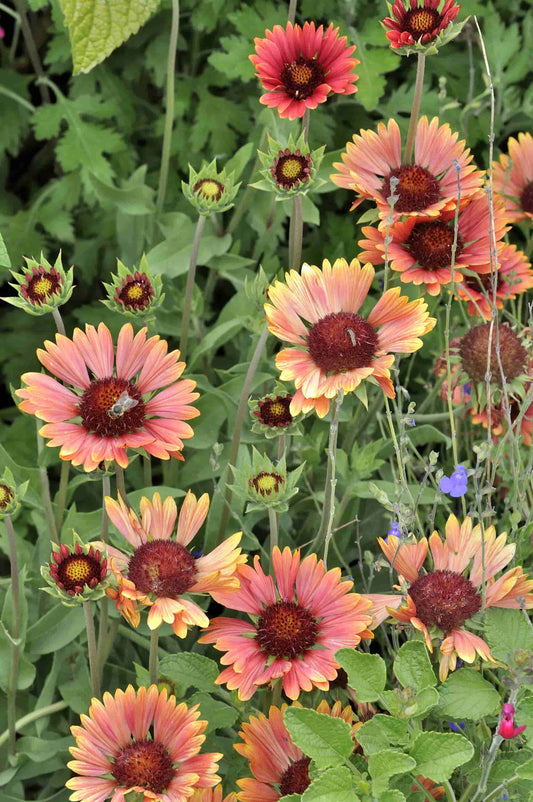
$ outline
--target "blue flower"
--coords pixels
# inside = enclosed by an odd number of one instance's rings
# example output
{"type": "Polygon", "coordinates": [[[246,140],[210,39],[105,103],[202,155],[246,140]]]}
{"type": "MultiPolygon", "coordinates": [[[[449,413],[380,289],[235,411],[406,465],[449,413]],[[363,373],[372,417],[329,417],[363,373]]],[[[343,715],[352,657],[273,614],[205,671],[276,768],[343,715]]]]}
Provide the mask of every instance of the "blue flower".
{"type": "Polygon", "coordinates": [[[465,495],[467,491],[467,472],[463,465],[457,465],[450,477],[445,476],[441,478],[439,485],[440,489],[443,493],[449,494],[453,498],[457,498],[465,495]]]}
{"type": "Polygon", "coordinates": [[[416,423],[415,419],[409,419],[405,422],[411,427],[413,427],[417,424],[416,423]]]}
{"type": "Polygon", "coordinates": [[[449,721],[448,724],[451,730],[455,732],[459,733],[463,730],[464,730],[466,725],[465,722],[460,722],[458,725],[453,722],[449,721]]]}
{"type": "Polygon", "coordinates": [[[399,524],[397,521],[393,521],[390,528],[387,533],[387,537],[385,538],[385,542],[387,542],[387,539],[389,535],[393,535],[399,538],[401,537],[401,532],[399,524]]]}
{"type": "Polygon", "coordinates": [[[471,382],[468,382],[463,384],[463,392],[465,396],[467,396],[471,395],[472,390],[471,389],[471,382]]]}

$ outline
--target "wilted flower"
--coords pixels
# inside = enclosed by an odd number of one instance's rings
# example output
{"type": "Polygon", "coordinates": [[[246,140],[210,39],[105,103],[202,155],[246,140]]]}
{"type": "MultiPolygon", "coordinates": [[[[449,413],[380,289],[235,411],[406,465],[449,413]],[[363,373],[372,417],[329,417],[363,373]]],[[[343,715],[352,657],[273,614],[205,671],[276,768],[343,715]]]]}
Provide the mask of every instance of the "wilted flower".
{"type": "Polygon", "coordinates": [[[58,545],[52,541],[52,561],[41,567],[41,574],[47,583],[49,587],[41,589],[53,596],[60,598],[63,603],[69,606],[73,606],[90,600],[94,601],[104,596],[109,583],[107,579],[107,560],[103,557],[102,553],[91,544],[84,545],[77,534],[74,532],[74,544],[70,547],[65,544],[58,545]]]}
{"type": "Polygon", "coordinates": [[[161,305],[165,297],[162,291],[162,283],[160,274],[152,278],[145,255],[143,254],[138,270],[134,267],[130,270],[119,260],[117,260],[117,275],[111,273],[112,283],[103,283],[109,297],[101,302],[111,310],[119,312],[128,317],[136,317],[145,316],[161,305]]]}
{"type": "Polygon", "coordinates": [[[467,491],[467,472],[463,465],[457,465],[450,477],[444,476],[440,479],[439,487],[442,492],[448,494],[453,498],[463,497],[467,491]]]}
{"type": "Polygon", "coordinates": [[[53,266],[45,259],[42,252],[40,262],[32,258],[25,257],[28,269],[23,273],[11,272],[17,283],[10,283],[10,286],[17,290],[18,297],[4,297],[3,300],[12,305],[21,308],[29,314],[38,316],[49,313],[56,308],[66,303],[72,295],[73,287],[73,267],[65,272],[62,265],[61,253],[60,251],[53,266]]]}
{"type": "Polygon", "coordinates": [[[225,170],[217,173],[216,158],[210,164],[204,163],[198,173],[189,164],[189,183],[182,181],[182,190],[186,198],[198,211],[201,215],[208,216],[213,212],[221,213],[231,208],[240,186],[240,183],[235,184],[235,176],[233,172],[227,175],[225,170]]]}
{"type": "Polygon", "coordinates": [[[501,325],[486,323],[472,328],[461,339],[459,349],[462,366],[470,379],[474,382],[485,382],[485,377],[488,369],[491,374],[491,382],[502,387],[502,371],[507,383],[523,374],[528,358],[528,353],[517,334],[506,324],[501,325]],[[500,351],[498,360],[497,345],[500,351]],[[490,361],[488,359],[490,344],[490,361]]]}

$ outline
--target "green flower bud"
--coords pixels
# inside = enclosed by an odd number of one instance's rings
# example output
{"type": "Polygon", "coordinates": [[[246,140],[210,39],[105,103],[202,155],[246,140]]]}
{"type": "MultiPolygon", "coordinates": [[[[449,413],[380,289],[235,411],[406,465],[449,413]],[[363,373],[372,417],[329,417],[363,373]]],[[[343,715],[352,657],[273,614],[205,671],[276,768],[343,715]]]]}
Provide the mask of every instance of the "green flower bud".
{"type": "Polygon", "coordinates": [[[209,164],[204,163],[198,173],[189,164],[189,183],[182,181],[182,190],[185,196],[201,215],[207,216],[213,212],[223,212],[231,208],[241,183],[235,184],[235,176],[233,172],[227,175],[224,169],[218,174],[216,167],[216,158],[209,164]]]}
{"type": "Polygon", "coordinates": [[[262,435],[268,439],[272,439],[281,435],[300,435],[301,431],[290,411],[290,404],[293,396],[281,385],[276,385],[274,392],[266,395],[259,400],[249,399],[248,404],[253,423],[252,431],[262,435]]]}
{"type": "Polygon", "coordinates": [[[285,512],[288,508],[288,502],[298,491],[296,484],[306,463],[302,463],[295,471],[287,472],[286,467],[285,456],[275,464],[265,455],[261,455],[253,446],[252,460],[246,455],[241,469],[233,469],[234,483],[231,487],[236,495],[249,501],[247,512],[268,508],[272,508],[279,512],[285,512]]]}
{"type": "Polygon", "coordinates": [[[25,494],[28,488],[29,480],[18,486],[15,484],[14,477],[10,469],[6,467],[0,479],[0,519],[7,515],[11,516],[16,513],[25,494]]]}
{"type": "Polygon", "coordinates": [[[49,313],[54,309],[66,303],[72,295],[73,287],[73,266],[66,273],[63,268],[60,251],[53,267],[42,255],[39,263],[33,258],[25,258],[28,270],[23,273],[10,271],[17,283],[9,283],[17,292],[17,297],[5,297],[1,299],[23,310],[32,315],[38,316],[49,313]]]}
{"type": "Polygon", "coordinates": [[[317,172],[324,154],[325,145],[311,152],[302,134],[295,142],[291,134],[285,146],[268,136],[268,143],[269,148],[267,153],[257,152],[263,168],[260,172],[264,179],[249,185],[257,189],[275,193],[277,200],[285,200],[296,195],[306,195],[311,189],[315,190],[326,182],[321,179],[317,178],[317,172]]]}
{"type": "Polygon", "coordinates": [[[50,595],[60,599],[65,606],[76,606],[90,600],[95,601],[103,597],[109,584],[107,568],[107,561],[98,548],[90,544],[83,544],[77,533],[73,532],[74,543],[70,547],[64,544],[58,545],[52,542],[51,562],[41,567],[41,574],[48,586],[40,589],[50,595]]]}
{"type": "Polygon", "coordinates": [[[117,259],[117,275],[111,273],[112,283],[110,284],[103,282],[108,296],[102,303],[108,308],[131,318],[142,317],[149,315],[162,304],[165,296],[162,292],[162,282],[160,274],[152,278],[145,255],[143,253],[138,270],[135,266],[130,270],[117,259]]]}

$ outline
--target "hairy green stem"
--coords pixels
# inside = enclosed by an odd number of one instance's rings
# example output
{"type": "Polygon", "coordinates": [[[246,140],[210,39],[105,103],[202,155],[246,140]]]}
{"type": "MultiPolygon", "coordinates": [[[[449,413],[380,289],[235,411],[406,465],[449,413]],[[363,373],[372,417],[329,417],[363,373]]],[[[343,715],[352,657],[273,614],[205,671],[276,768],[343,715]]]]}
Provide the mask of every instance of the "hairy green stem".
{"type": "MultiPolygon", "coordinates": [[[[15,723],[15,730],[19,731],[29,724],[39,719],[65,709],[69,707],[68,703],[64,701],[60,701],[35,710],[22,717],[17,721],[15,723]]],[[[10,734],[10,730],[8,729],[0,734],[0,748],[9,738],[10,734]]]]}
{"type": "Polygon", "coordinates": [[[158,219],[163,209],[168,178],[171,144],[174,121],[175,79],[177,47],[179,28],[179,15],[180,11],[179,0],[172,0],[172,19],[167,64],[165,121],[157,196],[155,218],[158,219]]]}
{"type": "Polygon", "coordinates": [[[409,164],[412,159],[417,127],[423,89],[425,66],[425,55],[421,53],[418,54],[416,79],[412,107],[404,154],[404,163],[409,164]]]}
{"type": "Polygon", "coordinates": [[[119,494],[123,501],[129,509],[132,509],[132,506],[127,495],[125,487],[125,477],[123,468],[117,463],[115,469],[117,490],[119,494]]]}
{"type": "Polygon", "coordinates": [[[298,0],[289,0],[288,17],[288,21],[292,24],[294,24],[296,15],[297,5],[298,0]]]}
{"type": "Polygon", "coordinates": [[[289,234],[289,264],[290,268],[299,271],[301,264],[303,230],[302,195],[297,195],[293,197],[291,223],[289,234]]]}
{"type": "Polygon", "coordinates": [[[69,461],[66,460],[61,463],[60,481],[56,504],[56,509],[55,522],[57,530],[60,534],[62,525],[68,486],[70,465],[69,461]]]}
{"type": "Polygon", "coordinates": [[[150,684],[157,684],[158,676],[158,650],[159,628],[157,628],[151,631],[150,640],[149,663],[149,678],[150,684]]]}
{"type": "Polygon", "coordinates": [[[188,271],[182,317],[182,323],[179,349],[182,361],[186,359],[186,355],[192,299],[195,283],[196,267],[201,237],[203,232],[206,220],[206,216],[200,214],[197,223],[192,248],[188,271]]]}
{"type": "MultiPolygon", "coordinates": [[[[41,60],[40,59],[28,19],[25,6],[23,0],[13,0],[20,19],[20,24],[28,55],[35,73],[40,78],[44,78],[44,73],[41,60]]],[[[39,84],[39,89],[43,102],[50,103],[50,94],[47,87],[43,84],[39,84]]]]}
{"type": "Polygon", "coordinates": [[[90,601],[84,601],[83,606],[86,628],[88,648],[89,663],[92,691],[94,697],[100,698],[100,687],[96,640],[93,615],[90,601]]]}
{"type": "Polygon", "coordinates": [[[16,750],[16,701],[18,673],[20,658],[20,644],[21,620],[20,599],[19,572],[15,532],[10,516],[6,515],[4,520],[8,537],[10,563],[12,606],[13,617],[10,635],[12,640],[11,653],[11,666],[9,678],[7,697],[7,713],[9,737],[9,754],[15,754],[16,750]]]}
{"type": "Polygon", "coordinates": [[[66,337],[66,332],[63,320],[58,308],[54,307],[52,311],[52,315],[54,319],[58,332],[66,337]]]}
{"type": "MultiPolygon", "coordinates": [[[[102,679],[107,647],[107,643],[109,636],[108,630],[109,600],[105,595],[100,602],[100,616],[99,623],[97,652],[99,676],[100,680],[102,679]]],[[[105,504],[105,498],[110,495],[110,477],[105,474],[102,477],[102,509],[101,532],[101,539],[104,544],[108,543],[109,520],[105,504]]]]}
{"type": "Polygon", "coordinates": [[[229,486],[232,479],[232,467],[236,465],[244,417],[247,411],[247,405],[254,377],[267,341],[268,331],[266,323],[259,337],[246,374],[238,405],[234,426],[225,485],[225,501],[220,520],[217,543],[220,544],[224,538],[229,517],[232,492],[229,486]]]}
{"type": "Polygon", "coordinates": [[[270,507],[268,509],[269,522],[270,534],[270,556],[272,560],[273,548],[278,545],[278,519],[276,511],[270,507]]]}
{"type": "MultiPolygon", "coordinates": [[[[43,465],[39,467],[39,472],[41,487],[42,498],[46,521],[51,539],[57,541],[61,540],[56,526],[51,498],[49,480],[46,466],[43,465]]],[[[41,454],[44,447],[44,440],[39,433],[39,429],[41,425],[40,421],[36,418],[37,432],[37,446],[38,458],[41,454]]]]}

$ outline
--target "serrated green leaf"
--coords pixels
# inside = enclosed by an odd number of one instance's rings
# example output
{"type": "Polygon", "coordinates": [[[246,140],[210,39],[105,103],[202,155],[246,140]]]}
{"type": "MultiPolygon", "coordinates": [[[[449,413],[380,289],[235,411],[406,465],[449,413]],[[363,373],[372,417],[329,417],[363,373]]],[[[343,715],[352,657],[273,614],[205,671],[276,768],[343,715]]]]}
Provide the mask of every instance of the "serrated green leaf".
{"type": "Polygon", "coordinates": [[[219,673],[218,664],[205,656],[194,653],[184,652],[166,657],[159,661],[159,673],[160,677],[166,677],[176,684],[179,691],[180,696],[191,686],[202,691],[212,691],[215,686],[215,681],[219,673]]]}
{"type": "Polygon", "coordinates": [[[400,790],[394,789],[383,792],[380,796],[380,802],[405,802],[406,798],[404,794],[400,790]]]}
{"type": "Polygon", "coordinates": [[[514,651],[519,650],[533,651],[533,631],[524,618],[523,614],[518,610],[491,607],[487,610],[485,620],[485,630],[487,641],[495,658],[506,663],[512,660],[514,651]]]}
{"type": "Polygon", "coordinates": [[[416,761],[416,772],[437,782],[441,782],[449,779],[456,768],[470,760],[474,753],[474,746],[462,735],[451,733],[423,732],[418,735],[409,753],[416,761]]]}
{"type": "Polygon", "coordinates": [[[391,745],[400,745],[407,744],[409,740],[406,721],[382,714],[377,714],[370,720],[364,723],[357,731],[357,739],[363,748],[365,755],[369,755],[377,753],[391,745]]]}
{"type": "Polygon", "coordinates": [[[314,780],[301,797],[302,802],[356,802],[360,799],[354,791],[353,786],[353,776],[347,767],[342,766],[329,769],[314,780]]]}
{"type": "Polygon", "coordinates": [[[521,765],[516,769],[516,774],[520,777],[527,780],[533,780],[533,759],[521,765]]]}
{"type": "Polygon", "coordinates": [[[431,686],[435,686],[437,682],[429,657],[427,649],[424,643],[420,641],[410,641],[405,643],[401,646],[395,659],[393,668],[395,675],[400,683],[404,687],[410,687],[417,690],[431,686]]]}
{"type": "Polygon", "coordinates": [[[452,673],[439,689],[440,699],[438,713],[443,716],[460,719],[470,719],[475,721],[496,712],[501,703],[500,696],[496,689],[476,671],[470,668],[463,668],[452,673]]]}
{"type": "Polygon", "coordinates": [[[206,734],[214,730],[232,726],[238,718],[238,713],[236,709],[213,697],[209,693],[196,692],[187,699],[188,706],[199,704],[202,719],[207,720],[208,724],[205,731],[206,734]]]}
{"type": "MultiPolygon", "coordinates": [[[[164,241],[153,248],[147,255],[147,260],[153,273],[161,273],[172,278],[182,275],[188,271],[192,247],[192,235],[189,242],[185,243],[181,234],[164,241]]],[[[232,240],[230,234],[222,237],[205,235],[201,237],[197,263],[203,265],[210,261],[213,257],[221,255],[229,250],[232,240]]]]}
{"type": "Polygon", "coordinates": [[[335,766],[340,766],[353,753],[353,745],[350,726],[341,719],[318,713],[314,710],[290,707],[284,711],[284,722],[294,743],[308,756],[314,761],[319,769],[324,769],[335,766]]]}
{"type": "Polygon", "coordinates": [[[94,66],[102,61],[114,50],[139,30],[159,5],[159,0],[114,0],[110,3],[106,0],[61,0],[72,48],[74,67],[74,74],[90,71],[94,66]]]}
{"type": "Polygon", "coordinates": [[[390,778],[395,775],[411,772],[416,767],[416,760],[411,756],[397,750],[389,749],[385,749],[380,752],[369,757],[368,764],[368,769],[373,781],[372,786],[374,793],[379,795],[387,789],[388,783],[390,778]]]}
{"type": "Polygon", "coordinates": [[[372,702],[378,699],[386,684],[386,665],[384,661],[379,655],[363,653],[352,649],[341,649],[336,653],[335,658],[348,674],[348,684],[356,691],[358,702],[372,702]]]}

